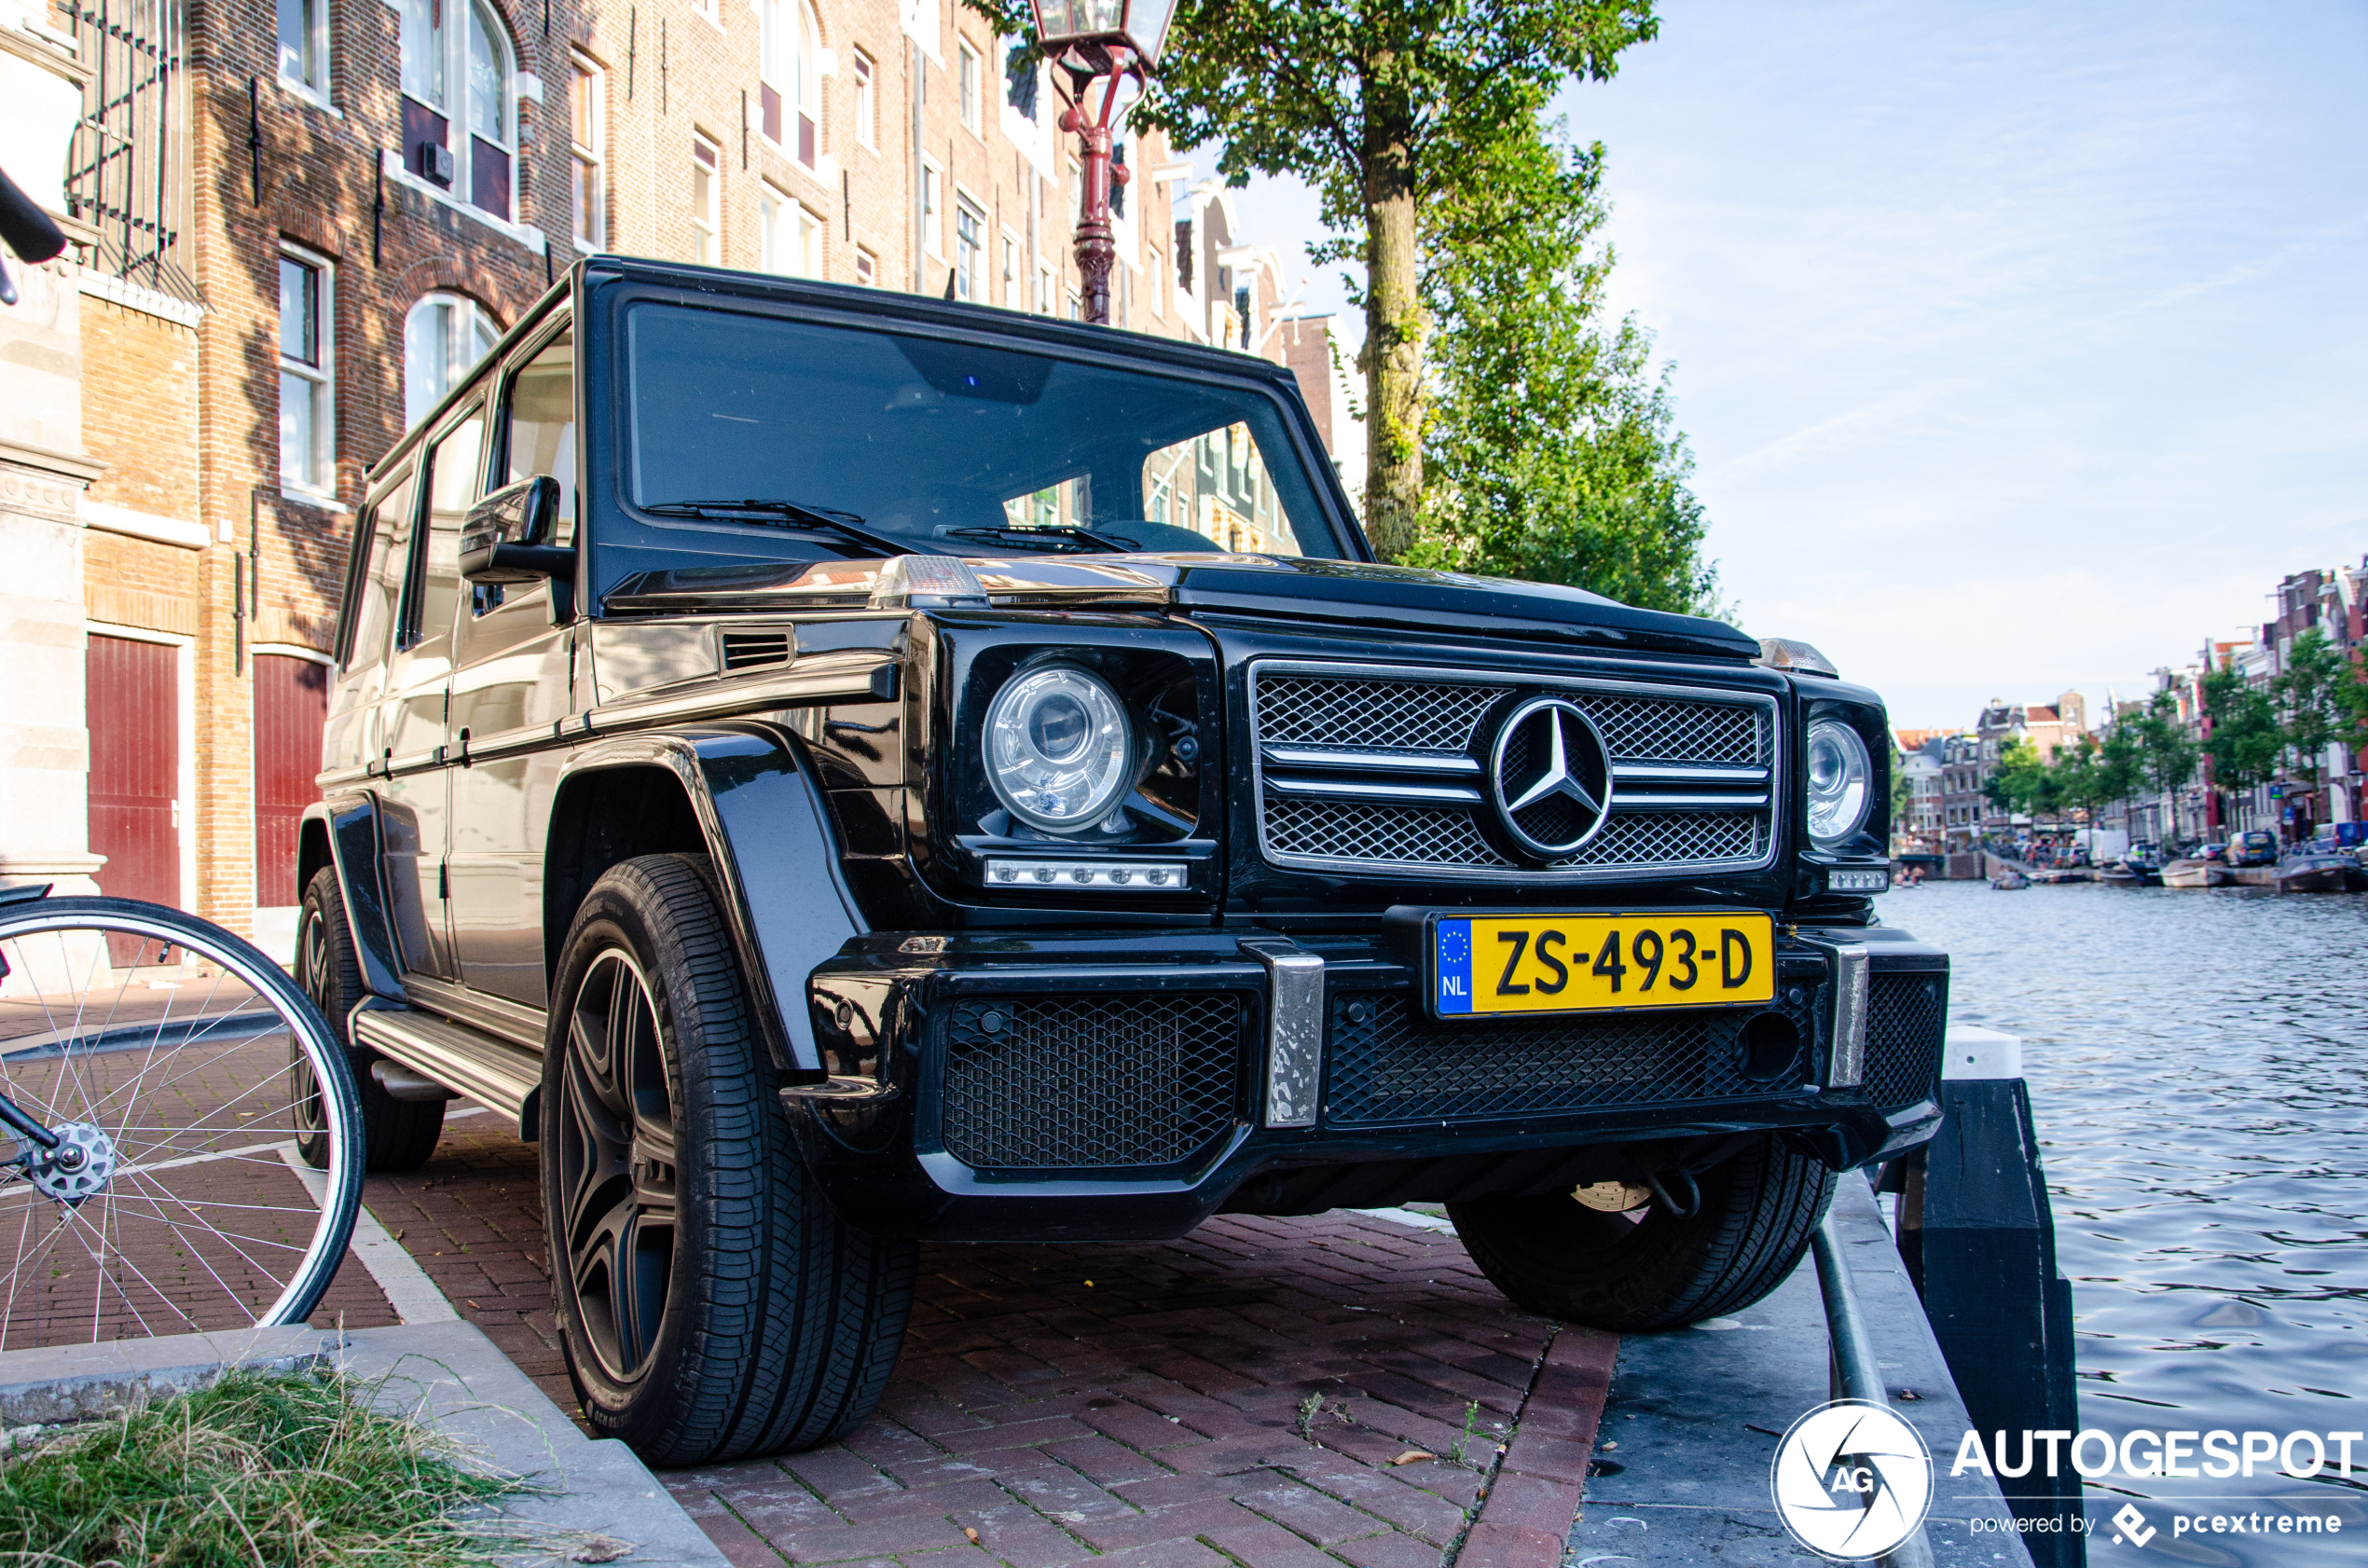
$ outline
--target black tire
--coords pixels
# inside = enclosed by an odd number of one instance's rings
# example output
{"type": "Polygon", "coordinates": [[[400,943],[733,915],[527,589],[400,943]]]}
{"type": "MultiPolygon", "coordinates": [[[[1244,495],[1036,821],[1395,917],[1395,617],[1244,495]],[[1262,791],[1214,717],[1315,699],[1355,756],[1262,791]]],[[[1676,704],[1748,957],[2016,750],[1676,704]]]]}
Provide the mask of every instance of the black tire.
{"type": "MultiPolygon", "coordinates": [[[[440,1137],[446,1107],[443,1101],[404,1101],[391,1096],[370,1071],[377,1053],[353,1045],[347,1029],[351,1009],[365,995],[362,977],[335,869],[324,868],[316,873],[306,889],[300,910],[296,961],[297,983],[326,1017],[347,1048],[363,1115],[365,1171],[401,1172],[418,1169],[431,1158],[440,1137]]],[[[318,1169],[325,1164],[325,1145],[302,1130],[305,1118],[299,1112],[299,1155],[318,1169]]]]}
{"type": "Polygon", "coordinates": [[[620,1437],[654,1465],[708,1463],[819,1446],[854,1430],[876,1407],[900,1352],[914,1288],[918,1246],[874,1238],[845,1224],[806,1173],[794,1147],[704,860],[664,854],[621,862],[596,882],[574,918],[560,960],[541,1101],[544,1210],[560,1338],[586,1420],[600,1436],[620,1437]]]}
{"type": "Polygon", "coordinates": [[[1775,1289],[1795,1269],[1833,1199],[1835,1173],[1768,1133],[1739,1153],[1699,1176],[1700,1205],[1682,1218],[1655,1199],[1638,1218],[1590,1209],[1566,1193],[1479,1200],[1446,1205],[1470,1256],[1492,1283],[1518,1305],[1545,1315],[1619,1333],[1674,1328],[1741,1310],[1775,1289]]]}

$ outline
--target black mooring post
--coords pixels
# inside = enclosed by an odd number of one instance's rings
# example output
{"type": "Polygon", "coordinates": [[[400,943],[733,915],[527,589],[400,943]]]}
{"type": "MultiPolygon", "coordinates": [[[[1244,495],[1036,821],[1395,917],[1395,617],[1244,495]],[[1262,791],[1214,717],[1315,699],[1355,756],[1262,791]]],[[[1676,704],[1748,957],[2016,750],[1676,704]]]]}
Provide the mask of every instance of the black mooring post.
{"type": "MultiPolygon", "coordinates": [[[[2052,1215],[2017,1039],[1962,1026],[1950,1029],[1941,1098],[1945,1120],[1936,1136],[1900,1170],[1899,1248],[1970,1416],[1993,1461],[2021,1462],[2025,1432],[2078,1433],[2071,1285],[2058,1273],[2052,1215]]],[[[2069,1437],[2054,1445],[2033,1438],[2030,1472],[2017,1478],[1999,1473],[1999,1484],[2017,1518],[2032,1521],[2024,1538],[2037,1568],[2084,1568],[2086,1537],[2074,1526],[2082,1511],[2082,1482],[2069,1463],[2069,1437]],[[2057,1455],[2057,1476],[2046,1475],[2049,1447],[2057,1455]]]]}

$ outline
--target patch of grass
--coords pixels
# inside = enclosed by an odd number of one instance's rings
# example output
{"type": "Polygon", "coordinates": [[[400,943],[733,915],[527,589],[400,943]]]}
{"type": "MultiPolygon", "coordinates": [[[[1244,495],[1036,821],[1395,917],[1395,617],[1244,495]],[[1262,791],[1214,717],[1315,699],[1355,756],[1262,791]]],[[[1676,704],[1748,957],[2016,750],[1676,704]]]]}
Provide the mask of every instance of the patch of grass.
{"type": "Polygon", "coordinates": [[[517,1548],[516,1534],[497,1519],[466,1520],[458,1516],[524,1486],[468,1459],[422,1424],[370,1410],[367,1387],[326,1369],[279,1373],[233,1371],[211,1387],[134,1406],[104,1420],[57,1429],[0,1465],[0,1561],[48,1568],[486,1568],[517,1548]]]}

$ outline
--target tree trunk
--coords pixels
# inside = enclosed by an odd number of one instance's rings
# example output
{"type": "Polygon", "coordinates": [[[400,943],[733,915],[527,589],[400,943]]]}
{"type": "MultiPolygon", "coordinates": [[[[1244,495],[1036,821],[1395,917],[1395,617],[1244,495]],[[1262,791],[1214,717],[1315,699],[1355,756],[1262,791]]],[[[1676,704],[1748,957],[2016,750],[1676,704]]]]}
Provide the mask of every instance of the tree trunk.
{"type": "Polygon", "coordinates": [[[1385,58],[1369,67],[1363,150],[1368,274],[1367,331],[1360,363],[1367,378],[1368,467],[1364,499],[1366,531],[1384,561],[1398,559],[1413,543],[1423,484],[1422,433],[1424,318],[1417,289],[1418,266],[1411,107],[1400,89],[1384,86],[1393,75],[1385,58]]]}

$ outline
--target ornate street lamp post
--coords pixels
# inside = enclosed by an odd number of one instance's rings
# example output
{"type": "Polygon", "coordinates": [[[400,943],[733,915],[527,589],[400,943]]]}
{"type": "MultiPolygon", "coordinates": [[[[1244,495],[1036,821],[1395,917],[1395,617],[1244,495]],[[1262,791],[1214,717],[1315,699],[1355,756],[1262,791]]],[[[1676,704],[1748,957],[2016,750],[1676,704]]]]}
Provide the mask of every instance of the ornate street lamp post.
{"type": "Polygon", "coordinates": [[[1142,87],[1155,69],[1175,0],[1032,0],[1039,46],[1046,56],[1070,73],[1075,83],[1074,100],[1060,117],[1060,128],[1080,134],[1083,186],[1074,249],[1081,275],[1084,320],[1098,324],[1109,323],[1109,274],[1116,252],[1111,222],[1111,180],[1128,178],[1123,166],[1113,170],[1111,127],[1122,84],[1130,76],[1142,87]],[[1086,89],[1096,78],[1106,78],[1098,112],[1088,114],[1086,89]]]}

